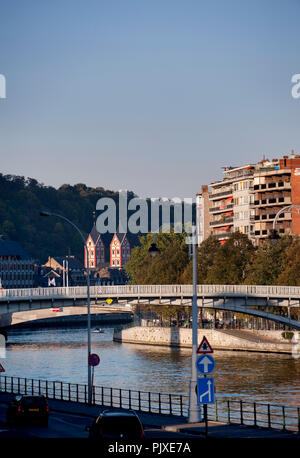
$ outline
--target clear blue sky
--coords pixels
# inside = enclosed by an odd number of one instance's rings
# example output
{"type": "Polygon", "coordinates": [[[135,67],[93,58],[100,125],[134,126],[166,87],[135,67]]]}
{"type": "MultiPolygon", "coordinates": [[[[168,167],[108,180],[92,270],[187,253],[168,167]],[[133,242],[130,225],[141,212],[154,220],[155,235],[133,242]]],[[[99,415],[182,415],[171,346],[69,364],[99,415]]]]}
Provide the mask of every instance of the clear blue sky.
{"type": "Polygon", "coordinates": [[[198,0],[2,0],[0,4],[0,73],[5,75],[7,83],[7,99],[0,99],[0,140],[1,172],[34,177],[48,185],[74,184],[79,182],[114,190],[129,189],[144,197],[193,197],[202,185],[222,177],[221,166],[255,162],[265,155],[270,158],[277,157],[291,150],[300,151],[300,100],[291,98],[291,76],[300,72],[299,0],[204,1],[198,0]]]}

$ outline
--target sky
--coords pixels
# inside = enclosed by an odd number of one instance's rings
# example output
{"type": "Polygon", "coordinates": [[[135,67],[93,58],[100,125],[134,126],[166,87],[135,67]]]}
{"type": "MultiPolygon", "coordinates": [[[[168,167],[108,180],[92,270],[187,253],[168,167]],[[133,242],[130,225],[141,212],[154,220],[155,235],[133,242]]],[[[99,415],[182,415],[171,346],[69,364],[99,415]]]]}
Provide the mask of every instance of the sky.
{"type": "Polygon", "coordinates": [[[143,197],[191,198],[201,190],[201,185],[222,179],[222,167],[255,163],[265,157],[270,159],[279,157],[292,151],[300,152],[300,100],[291,96],[293,74],[300,73],[300,37],[299,32],[300,0],[56,0],[0,0],[0,73],[6,78],[6,99],[0,99],[0,145],[1,173],[35,178],[46,185],[58,187],[65,183],[82,183],[94,187],[100,186],[112,190],[128,189],[143,197]]]}

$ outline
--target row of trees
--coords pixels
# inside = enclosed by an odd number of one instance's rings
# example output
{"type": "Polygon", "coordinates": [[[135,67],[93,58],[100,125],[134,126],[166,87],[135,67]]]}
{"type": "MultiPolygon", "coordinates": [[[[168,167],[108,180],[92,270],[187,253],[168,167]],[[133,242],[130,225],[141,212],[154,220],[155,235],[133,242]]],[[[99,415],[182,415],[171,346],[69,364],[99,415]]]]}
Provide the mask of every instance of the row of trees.
{"type": "MultiPolygon", "coordinates": [[[[243,284],[300,286],[300,241],[299,237],[286,236],[279,239],[276,245],[272,245],[268,240],[258,247],[254,247],[246,235],[235,231],[222,246],[213,235],[205,240],[198,249],[198,284],[243,284]]],[[[154,235],[150,234],[144,237],[140,237],[140,245],[133,249],[130,260],[126,266],[126,270],[133,284],[192,284],[192,260],[189,255],[188,247],[185,241],[185,234],[177,234],[172,232],[167,234],[159,233],[156,239],[156,243],[160,251],[156,257],[152,258],[148,251],[154,235]]]]}

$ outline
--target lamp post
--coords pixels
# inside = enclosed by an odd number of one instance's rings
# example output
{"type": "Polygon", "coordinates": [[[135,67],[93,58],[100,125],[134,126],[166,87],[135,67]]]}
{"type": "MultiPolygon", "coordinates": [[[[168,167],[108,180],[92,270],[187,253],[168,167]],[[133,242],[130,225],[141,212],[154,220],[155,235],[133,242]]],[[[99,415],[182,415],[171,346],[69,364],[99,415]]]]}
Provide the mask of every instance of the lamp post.
{"type": "Polygon", "coordinates": [[[293,209],[297,209],[298,215],[300,212],[300,205],[294,204],[292,204],[284,207],[277,212],[274,219],[273,224],[272,230],[270,231],[271,233],[269,237],[269,239],[272,245],[276,245],[278,240],[280,239],[280,237],[277,230],[276,229],[276,225],[279,217],[282,213],[291,211],[292,213],[293,209]]]}
{"type": "MultiPolygon", "coordinates": [[[[192,239],[193,251],[193,287],[192,310],[192,361],[191,376],[189,388],[189,423],[195,423],[200,421],[200,411],[197,400],[197,395],[196,391],[197,383],[197,375],[196,362],[197,358],[198,336],[198,317],[197,294],[197,230],[195,225],[192,229],[193,235],[192,239]]],[[[156,246],[155,241],[157,234],[156,232],[153,237],[151,245],[148,251],[154,258],[160,251],[158,247],[156,246]]]]}
{"type": "MultiPolygon", "coordinates": [[[[88,334],[87,338],[88,352],[88,359],[91,353],[91,326],[90,303],[90,275],[89,258],[89,254],[85,239],[82,233],[78,227],[74,223],[64,216],[51,212],[45,211],[41,211],[40,214],[42,216],[53,216],[61,219],[67,222],[77,230],[81,237],[86,250],[87,268],[86,267],[87,277],[87,326],[88,334]]],[[[88,362],[88,403],[91,404],[92,395],[91,390],[91,371],[92,367],[88,362]]]]}

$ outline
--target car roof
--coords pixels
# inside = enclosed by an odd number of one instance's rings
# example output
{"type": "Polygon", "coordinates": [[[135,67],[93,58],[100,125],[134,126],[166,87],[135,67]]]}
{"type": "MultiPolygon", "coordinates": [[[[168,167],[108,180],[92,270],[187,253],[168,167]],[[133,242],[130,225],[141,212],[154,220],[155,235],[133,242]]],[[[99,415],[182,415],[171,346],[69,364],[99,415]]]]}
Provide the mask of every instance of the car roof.
{"type": "Polygon", "coordinates": [[[126,411],[114,410],[103,410],[105,411],[101,412],[100,416],[113,417],[136,417],[138,418],[137,414],[134,411],[130,410],[126,411]]]}
{"type": "Polygon", "coordinates": [[[42,398],[46,399],[44,395],[17,395],[16,397],[15,395],[15,400],[19,400],[18,401],[22,399],[33,398],[39,399],[42,398]]]}

